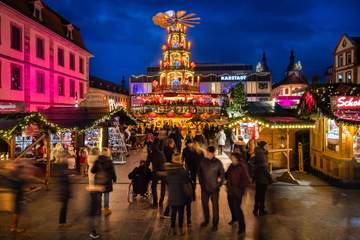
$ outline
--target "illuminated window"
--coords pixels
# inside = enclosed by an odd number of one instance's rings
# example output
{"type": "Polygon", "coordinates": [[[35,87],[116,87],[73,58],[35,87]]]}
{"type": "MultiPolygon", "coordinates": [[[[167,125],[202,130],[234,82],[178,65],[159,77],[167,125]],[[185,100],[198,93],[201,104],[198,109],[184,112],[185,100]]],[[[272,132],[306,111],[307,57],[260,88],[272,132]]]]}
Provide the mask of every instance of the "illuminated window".
{"type": "Polygon", "coordinates": [[[65,95],[64,86],[64,78],[60,77],[58,80],[58,94],[59,96],[63,96],[65,95]]]}
{"type": "Polygon", "coordinates": [[[64,66],[64,50],[60,48],[58,48],[58,65],[63,66],[64,66]]]}
{"type": "Polygon", "coordinates": [[[338,82],[343,82],[343,75],[340,71],[340,74],[339,72],[337,78],[338,82]]]}
{"type": "Polygon", "coordinates": [[[34,7],[33,12],[33,17],[34,17],[40,20],[41,21],[43,21],[42,14],[42,10],[43,6],[41,2],[41,0],[35,0],[33,3],[34,7]]]}
{"type": "Polygon", "coordinates": [[[79,91],[80,93],[79,94],[80,98],[84,98],[84,83],[80,83],[79,87],[79,91]]]}
{"type": "Polygon", "coordinates": [[[37,93],[44,93],[45,91],[45,78],[44,73],[41,72],[37,72],[36,77],[36,89],[37,93]]]}
{"type": "Polygon", "coordinates": [[[285,95],[288,95],[289,93],[289,89],[287,87],[285,90],[285,95]]]}
{"type": "Polygon", "coordinates": [[[346,81],[347,83],[351,83],[352,81],[352,76],[351,71],[347,71],[346,74],[346,81]]]}
{"type": "Polygon", "coordinates": [[[339,128],[334,120],[328,119],[326,123],[326,143],[327,149],[331,150],[332,151],[339,151],[339,128]]]}
{"type": "Polygon", "coordinates": [[[69,55],[69,60],[70,68],[71,70],[75,70],[75,55],[71,53],[69,55]]]}
{"type": "Polygon", "coordinates": [[[76,81],[72,80],[70,82],[70,97],[75,97],[75,82],[76,81]]]}
{"type": "Polygon", "coordinates": [[[44,58],[44,40],[41,38],[36,38],[36,54],[37,58],[45,59],[44,58]]]}
{"type": "Polygon", "coordinates": [[[360,133],[359,129],[357,129],[354,135],[353,140],[353,155],[354,159],[359,160],[360,158],[360,133]]]}
{"type": "Polygon", "coordinates": [[[11,25],[11,48],[17,50],[21,51],[22,49],[22,32],[21,28],[18,27],[14,25],[11,25]]]}
{"type": "Polygon", "coordinates": [[[22,86],[21,81],[21,67],[16,65],[11,65],[11,89],[16,90],[21,90],[22,86]]]}

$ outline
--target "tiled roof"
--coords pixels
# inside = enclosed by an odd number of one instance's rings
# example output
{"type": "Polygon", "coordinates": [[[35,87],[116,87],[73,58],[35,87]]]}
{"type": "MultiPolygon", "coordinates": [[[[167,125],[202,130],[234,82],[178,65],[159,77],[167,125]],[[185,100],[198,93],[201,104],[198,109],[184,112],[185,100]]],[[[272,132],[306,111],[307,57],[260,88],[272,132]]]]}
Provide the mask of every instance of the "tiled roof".
{"type": "Polygon", "coordinates": [[[277,87],[282,85],[295,84],[304,84],[308,85],[308,83],[304,75],[302,74],[300,74],[300,77],[297,77],[294,73],[290,75],[285,77],[284,79],[274,84],[273,85],[272,87],[273,89],[277,87]]]}
{"type": "Polygon", "coordinates": [[[105,80],[95,76],[90,76],[89,86],[92,88],[96,88],[99,89],[116,93],[127,94],[128,94],[126,90],[121,87],[121,86],[110,81],[105,80]]]}
{"type": "Polygon", "coordinates": [[[46,4],[42,3],[44,7],[42,10],[42,21],[41,21],[33,16],[33,11],[34,7],[33,4],[34,0],[0,0],[3,3],[17,11],[22,14],[44,26],[62,37],[75,44],[81,48],[89,52],[90,51],[86,48],[80,32],[80,29],[72,23],[60,15],[48,6],[46,4]],[[66,25],[71,24],[74,26],[73,33],[73,38],[72,40],[66,37],[67,29],[66,25]]]}

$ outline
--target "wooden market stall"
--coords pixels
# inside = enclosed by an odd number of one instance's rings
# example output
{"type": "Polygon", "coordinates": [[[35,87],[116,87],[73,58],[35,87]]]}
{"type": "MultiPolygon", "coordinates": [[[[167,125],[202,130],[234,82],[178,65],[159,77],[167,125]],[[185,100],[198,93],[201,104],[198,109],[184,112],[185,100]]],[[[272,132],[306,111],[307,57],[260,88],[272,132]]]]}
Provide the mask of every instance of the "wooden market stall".
{"type": "Polygon", "coordinates": [[[311,87],[304,95],[299,106],[299,113],[302,117],[315,120],[316,121],[315,128],[310,131],[310,141],[311,169],[314,174],[321,176],[333,184],[341,186],[360,186],[360,87],[356,85],[344,84],[325,84],[311,87]]]}
{"type": "Polygon", "coordinates": [[[267,102],[249,102],[247,105],[247,111],[245,115],[239,118],[230,120],[229,128],[235,128],[237,136],[241,136],[242,140],[246,144],[251,140],[261,141],[262,140],[267,142],[269,146],[269,159],[270,169],[286,169],[289,171],[292,169],[298,169],[299,163],[294,161],[295,157],[299,153],[294,149],[297,149],[298,140],[296,137],[298,132],[305,131],[314,127],[314,122],[310,120],[302,120],[298,118],[294,110],[284,109],[277,105],[267,102]]]}

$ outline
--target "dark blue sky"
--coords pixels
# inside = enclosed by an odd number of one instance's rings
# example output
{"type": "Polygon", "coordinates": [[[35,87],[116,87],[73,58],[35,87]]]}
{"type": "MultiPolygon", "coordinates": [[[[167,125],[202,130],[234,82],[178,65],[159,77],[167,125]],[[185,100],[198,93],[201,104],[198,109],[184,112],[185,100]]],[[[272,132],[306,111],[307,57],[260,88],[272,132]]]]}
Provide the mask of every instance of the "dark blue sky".
{"type": "Polygon", "coordinates": [[[201,24],[190,30],[188,37],[193,43],[192,59],[196,62],[229,63],[246,63],[254,65],[259,61],[262,51],[266,51],[269,65],[273,73],[273,82],[279,81],[288,63],[290,49],[294,49],[296,60],[301,60],[306,75],[309,80],[314,73],[322,77],[326,67],[332,64],[332,53],[341,34],[345,32],[351,35],[360,35],[360,0],[205,0],[67,0],[45,0],[45,2],[80,28],[87,47],[96,56],[91,61],[91,74],[119,83],[122,75],[140,74],[145,72],[145,68],[150,65],[157,65],[161,54],[160,46],[165,40],[166,32],[152,23],[152,16],[158,12],[172,9],[177,10],[183,9],[188,11],[197,13],[201,18],[201,24]]]}

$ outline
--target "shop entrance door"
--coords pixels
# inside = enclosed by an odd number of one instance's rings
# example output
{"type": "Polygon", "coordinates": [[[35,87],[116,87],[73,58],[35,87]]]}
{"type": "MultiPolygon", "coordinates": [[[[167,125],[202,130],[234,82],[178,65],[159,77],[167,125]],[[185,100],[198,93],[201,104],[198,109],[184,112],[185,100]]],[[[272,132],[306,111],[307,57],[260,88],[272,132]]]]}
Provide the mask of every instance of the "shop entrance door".
{"type": "Polygon", "coordinates": [[[299,150],[298,148],[300,142],[302,145],[303,151],[304,171],[308,172],[310,169],[310,131],[308,130],[300,130],[295,133],[295,145],[294,150],[295,148],[294,155],[295,167],[298,171],[299,169],[299,150]]]}

